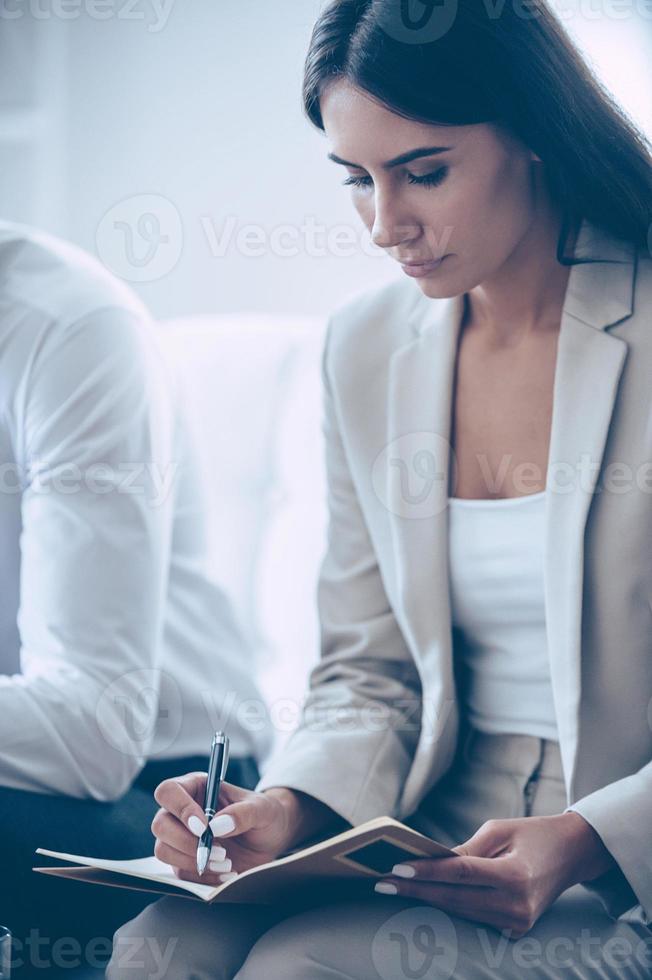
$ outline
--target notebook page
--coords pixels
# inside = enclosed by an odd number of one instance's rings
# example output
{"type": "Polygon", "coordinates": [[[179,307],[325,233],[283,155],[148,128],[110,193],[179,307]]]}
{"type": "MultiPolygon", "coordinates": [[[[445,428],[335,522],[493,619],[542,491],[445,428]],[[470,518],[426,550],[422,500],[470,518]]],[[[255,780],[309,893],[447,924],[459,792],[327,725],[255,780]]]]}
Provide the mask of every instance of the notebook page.
{"type": "Polygon", "coordinates": [[[213,886],[182,880],[175,876],[171,866],[161,861],[155,856],[126,860],[116,860],[95,858],[38,848],[37,853],[73,862],[80,865],[126,874],[172,885],[190,892],[204,899],[210,898],[218,890],[213,886]]]}

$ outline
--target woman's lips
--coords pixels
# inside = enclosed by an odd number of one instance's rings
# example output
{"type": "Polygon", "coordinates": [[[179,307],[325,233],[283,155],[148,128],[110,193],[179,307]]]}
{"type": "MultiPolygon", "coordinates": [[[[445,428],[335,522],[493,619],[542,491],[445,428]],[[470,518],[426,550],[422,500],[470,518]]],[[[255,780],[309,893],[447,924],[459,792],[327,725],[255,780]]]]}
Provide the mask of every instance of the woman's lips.
{"type": "Polygon", "coordinates": [[[403,264],[401,266],[406,275],[417,278],[427,275],[436,270],[442,263],[447,256],[444,256],[439,259],[428,263],[410,264],[411,265],[403,264]]]}

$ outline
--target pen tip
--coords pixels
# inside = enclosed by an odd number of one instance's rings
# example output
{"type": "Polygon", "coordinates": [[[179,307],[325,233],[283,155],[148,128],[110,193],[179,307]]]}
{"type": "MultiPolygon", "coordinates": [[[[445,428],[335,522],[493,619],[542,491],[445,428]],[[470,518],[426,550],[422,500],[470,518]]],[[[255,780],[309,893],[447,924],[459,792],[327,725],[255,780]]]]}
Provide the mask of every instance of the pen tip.
{"type": "Polygon", "coordinates": [[[201,876],[204,872],[208,863],[210,849],[206,847],[200,846],[197,851],[197,873],[201,876]]]}

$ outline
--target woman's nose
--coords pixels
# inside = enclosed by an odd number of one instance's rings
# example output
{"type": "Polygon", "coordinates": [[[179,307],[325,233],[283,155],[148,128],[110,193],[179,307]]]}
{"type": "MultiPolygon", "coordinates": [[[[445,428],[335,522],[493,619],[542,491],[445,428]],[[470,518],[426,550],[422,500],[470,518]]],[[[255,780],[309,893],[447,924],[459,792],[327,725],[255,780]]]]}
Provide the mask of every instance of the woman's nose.
{"type": "Polygon", "coordinates": [[[390,192],[385,193],[377,193],[374,204],[375,208],[371,230],[371,239],[376,246],[386,249],[393,247],[417,237],[420,233],[418,225],[414,221],[410,222],[405,216],[398,213],[396,197],[390,192]]]}
{"type": "Polygon", "coordinates": [[[371,232],[371,238],[374,244],[380,248],[387,249],[417,238],[419,234],[419,228],[414,224],[392,224],[385,221],[379,222],[377,217],[373,224],[371,232]]]}

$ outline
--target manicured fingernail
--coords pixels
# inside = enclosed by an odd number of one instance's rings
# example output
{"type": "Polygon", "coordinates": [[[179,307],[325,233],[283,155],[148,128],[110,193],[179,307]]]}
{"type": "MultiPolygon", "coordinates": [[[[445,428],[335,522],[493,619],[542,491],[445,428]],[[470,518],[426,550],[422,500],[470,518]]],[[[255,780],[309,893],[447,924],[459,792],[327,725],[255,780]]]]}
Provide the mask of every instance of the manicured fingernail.
{"type": "Polygon", "coordinates": [[[220,874],[219,876],[219,880],[222,881],[227,881],[237,877],[237,872],[229,872],[231,873],[220,874]]]}
{"type": "Polygon", "coordinates": [[[397,894],[397,890],[396,886],[390,883],[386,882],[379,882],[375,884],[374,889],[376,892],[384,894],[397,894]]]}
{"type": "Polygon", "coordinates": [[[393,875],[405,878],[411,878],[415,876],[416,872],[415,868],[411,866],[403,864],[396,864],[392,869],[392,873],[393,875]]]}
{"type": "Polygon", "coordinates": [[[207,826],[195,815],[191,815],[188,821],[188,828],[195,836],[200,837],[204,832],[207,826]]]}
{"type": "Polygon", "coordinates": [[[211,871],[218,872],[227,872],[231,871],[232,867],[232,863],[230,859],[223,861],[217,861],[209,860],[209,867],[211,871]]]}
{"type": "Polygon", "coordinates": [[[224,847],[214,844],[211,848],[209,859],[211,861],[221,861],[225,859],[226,855],[226,850],[224,847]]]}
{"type": "Polygon", "coordinates": [[[235,824],[233,818],[229,815],[225,814],[221,814],[214,817],[210,822],[210,826],[213,833],[217,836],[230,832],[235,829],[235,824]]]}

